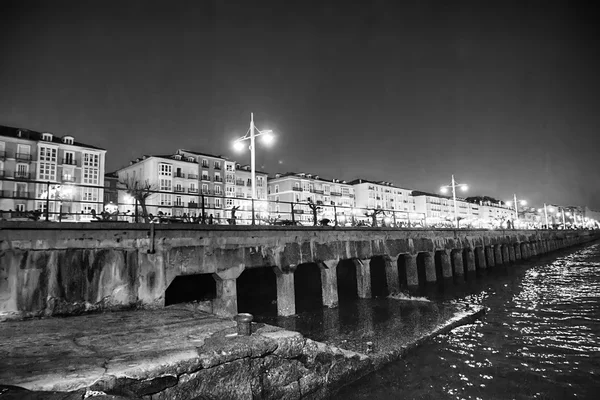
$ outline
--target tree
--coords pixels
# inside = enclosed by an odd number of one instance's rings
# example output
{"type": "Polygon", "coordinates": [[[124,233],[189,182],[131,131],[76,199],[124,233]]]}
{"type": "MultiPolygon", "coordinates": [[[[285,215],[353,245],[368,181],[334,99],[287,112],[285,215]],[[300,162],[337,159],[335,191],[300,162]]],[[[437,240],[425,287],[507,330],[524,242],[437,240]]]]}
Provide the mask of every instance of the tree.
{"type": "Polygon", "coordinates": [[[465,201],[468,202],[478,204],[498,204],[502,202],[490,196],[473,196],[465,198],[465,201]]]}
{"type": "Polygon", "coordinates": [[[384,215],[384,211],[381,209],[374,209],[370,211],[372,212],[365,211],[364,215],[371,218],[372,219],[372,223],[371,225],[372,227],[376,227],[378,226],[377,221],[377,215],[382,214],[384,215]]]}
{"type": "Polygon", "coordinates": [[[318,222],[318,216],[319,210],[320,212],[322,208],[318,205],[314,203],[313,203],[312,199],[308,199],[307,201],[308,205],[312,212],[313,216],[313,225],[316,226],[317,226],[318,222]]]}
{"type": "Polygon", "coordinates": [[[152,184],[147,180],[142,183],[134,178],[130,178],[126,180],[119,181],[119,183],[125,187],[126,193],[130,195],[141,206],[142,210],[142,215],[146,223],[150,223],[150,218],[147,209],[146,201],[157,189],[156,185],[152,184]]]}

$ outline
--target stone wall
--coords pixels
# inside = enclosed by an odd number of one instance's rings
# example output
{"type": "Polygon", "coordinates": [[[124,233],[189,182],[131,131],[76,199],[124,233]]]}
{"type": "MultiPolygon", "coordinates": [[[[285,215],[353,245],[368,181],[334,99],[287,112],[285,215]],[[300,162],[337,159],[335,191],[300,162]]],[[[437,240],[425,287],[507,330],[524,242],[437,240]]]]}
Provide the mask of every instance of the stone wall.
{"type": "Polygon", "coordinates": [[[323,304],[331,307],[337,305],[337,281],[335,269],[340,260],[354,259],[357,264],[360,297],[370,297],[369,260],[375,256],[386,256],[387,285],[396,291],[402,283],[409,286],[420,285],[418,263],[424,264],[425,272],[421,279],[436,282],[436,262],[446,278],[473,268],[484,268],[592,240],[598,237],[598,231],[482,230],[399,230],[382,228],[276,227],[173,225],[99,223],[81,224],[59,224],[35,222],[3,222],[0,226],[0,318],[71,314],[87,311],[145,307],[163,307],[166,289],[176,276],[195,274],[212,274],[216,282],[217,295],[212,308],[217,315],[230,316],[237,312],[236,278],[247,268],[272,267],[277,275],[278,308],[281,315],[295,314],[293,272],[300,263],[318,263],[322,268],[323,304]]]}

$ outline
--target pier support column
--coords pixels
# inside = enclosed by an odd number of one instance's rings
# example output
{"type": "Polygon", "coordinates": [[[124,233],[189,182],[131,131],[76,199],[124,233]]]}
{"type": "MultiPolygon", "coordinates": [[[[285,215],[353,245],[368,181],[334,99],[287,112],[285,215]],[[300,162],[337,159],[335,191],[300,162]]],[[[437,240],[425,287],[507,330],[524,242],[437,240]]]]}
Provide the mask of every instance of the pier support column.
{"type": "Polygon", "coordinates": [[[511,263],[514,263],[516,258],[515,255],[515,248],[513,244],[512,243],[508,243],[510,244],[507,244],[508,254],[508,258],[511,263]]]}
{"type": "Polygon", "coordinates": [[[216,297],[213,302],[213,311],[217,316],[224,317],[232,317],[238,314],[236,281],[245,268],[242,264],[240,266],[227,269],[213,274],[216,284],[216,297]]]}
{"type": "Polygon", "coordinates": [[[486,262],[487,267],[494,267],[495,265],[494,246],[486,246],[485,248],[486,262]]]}
{"type": "Polygon", "coordinates": [[[417,256],[409,254],[403,254],[398,257],[398,264],[400,272],[402,274],[402,282],[405,282],[408,287],[415,287],[419,286],[419,282],[417,264],[417,256]]]}
{"type": "MultiPolygon", "coordinates": [[[[476,271],[475,252],[474,250],[469,248],[470,249],[466,249],[463,253],[463,271],[467,272],[468,273],[476,271]]],[[[483,261],[485,264],[485,259],[483,261]]]]}
{"type": "Polygon", "coordinates": [[[476,247],[474,251],[475,257],[475,265],[476,269],[483,270],[487,269],[486,258],[486,252],[484,247],[476,247]]]}
{"type": "Polygon", "coordinates": [[[426,282],[429,283],[435,283],[437,280],[434,254],[430,252],[425,252],[424,255],[424,262],[426,277],[426,282]]]}
{"type": "Polygon", "coordinates": [[[390,294],[399,293],[400,291],[400,287],[399,274],[397,266],[398,265],[397,258],[394,258],[387,256],[384,257],[385,265],[386,277],[388,293],[390,294]]]}
{"type": "Polygon", "coordinates": [[[522,259],[521,249],[521,245],[520,243],[516,243],[514,244],[515,260],[517,260],[517,261],[522,259]]]}
{"type": "Polygon", "coordinates": [[[502,246],[501,244],[502,259],[504,264],[509,264],[510,262],[509,252],[508,245],[504,244],[502,246]]]}
{"type": "Polygon", "coordinates": [[[494,256],[496,266],[504,264],[503,263],[502,250],[502,246],[499,244],[495,245],[494,246],[494,256]]]}
{"type": "Polygon", "coordinates": [[[530,258],[529,242],[524,242],[520,244],[521,250],[522,259],[527,260],[530,258]]]}
{"type": "Polygon", "coordinates": [[[371,286],[370,259],[365,259],[361,260],[357,259],[353,259],[356,268],[357,284],[357,290],[359,298],[372,298],[371,286]]]}
{"type": "Polygon", "coordinates": [[[437,251],[435,256],[439,258],[439,260],[441,271],[441,278],[443,279],[447,279],[452,278],[452,267],[450,257],[448,250],[444,250],[442,251],[437,251]]]}
{"type": "Polygon", "coordinates": [[[460,278],[464,278],[464,270],[462,250],[458,250],[456,249],[451,251],[451,256],[452,272],[454,276],[455,277],[460,278]]]}
{"type": "Polygon", "coordinates": [[[323,305],[330,308],[337,307],[339,300],[338,296],[337,273],[337,266],[340,261],[337,260],[322,261],[321,272],[322,294],[323,305]]]}
{"type": "Polygon", "coordinates": [[[276,274],[277,294],[277,311],[279,316],[288,316],[296,314],[295,299],[294,276],[293,270],[284,272],[277,267],[273,267],[276,274]]]}
{"type": "Polygon", "coordinates": [[[538,247],[537,242],[532,242],[530,243],[530,247],[531,255],[533,256],[537,256],[538,254],[538,247]]]}

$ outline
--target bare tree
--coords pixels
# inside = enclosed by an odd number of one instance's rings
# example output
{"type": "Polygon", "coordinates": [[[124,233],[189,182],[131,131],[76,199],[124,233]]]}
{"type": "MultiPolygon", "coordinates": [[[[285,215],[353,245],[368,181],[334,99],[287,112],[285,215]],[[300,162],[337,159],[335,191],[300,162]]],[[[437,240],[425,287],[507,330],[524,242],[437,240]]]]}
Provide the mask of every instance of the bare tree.
{"type": "Polygon", "coordinates": [[[378,226],[377,221],[377,215],[385,213],[384,212],[384,210],[380,209],[375,209],[371,210],[371,212],[366,211],[364,214],[364,215],[371,218],[372,220],[371,226],[373,227],[377,227],[378,226]]]}
{"type": "Polygon", "coordinates": [[[318,205],[314,203],[313,203],[312,199],[308,199],[307,201],[308,205],[312,212],[313,216],[313,225],[316,226],[317,226],[318,222],[318,212],[321,211],[322,208],[318,205]]]}
{"type": "Polygon", "coordinates": [[[156,185],[152,184],[147,180],[142,183],[134,178],[130,178],[126,180],[119,181],[119,183],[125,187],[126,193],[133,197],[142,209],[142,215],[146,223],[150,223],[150,218],[147,209],[146,201],[157,189],[156,185]]]}

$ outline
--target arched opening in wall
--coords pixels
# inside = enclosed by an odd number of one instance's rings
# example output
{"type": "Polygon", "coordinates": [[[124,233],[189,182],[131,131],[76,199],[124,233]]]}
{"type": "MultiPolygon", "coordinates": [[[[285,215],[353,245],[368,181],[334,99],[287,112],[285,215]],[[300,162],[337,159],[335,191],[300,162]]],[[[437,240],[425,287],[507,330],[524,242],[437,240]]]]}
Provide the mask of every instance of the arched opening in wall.
{"type": "Polygon", "coordinates": [[[336,269],[336,273],[338,289],[338,300],[340,303],[352,301],[358,298],[358,293],[357,274],[355,261],[350,259],[343,259],[345,260],[340,260],[336,269]]]}
{"type": "Polygon", "coordinates": [[[236,281],[238,305],[238,312],[243,313],[249,313],[257,315],[265,314],[276,315],[277,311],[277,291],[276,274],[271,267],[261,267],[259,268],[248,268],[243,271],[236,281]]]}
{"type": "Polygon", "coordinates": [[[430,254],[423,252],[417,254],[417,268],[419,284],[420,287],[424,287],[427,283],[427,270],[428,264],[432,264],[431,256],[430,254]]]}
{"type": "Polygon", "coordinates": [[[387,297],[389,293],[387,284],[386,273],[386,259],[382,256],[373,256],[370,261],[371,289],[371,294],[373,298],[378,297],[387,297]]]}
{"type": "Polygon", "coordinates": [[[319,265],[315,263],[304,263],[299,265],[298,265],[294,273],[295,303],[296,301],[296,312],[298,313],[323,308],[321,278],[321,270],[319,265]]]}
{"type": "Polygon", "coordinates": [[[193,275],[181,275],[176,277],[167,288],[165,294],[165,306],[182,303],[197,302],[203,310],[212,312],[212,302],[216,297],[216,284],[215,280],[211,274],[195,274],[193,275]]]}

